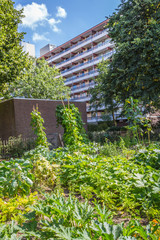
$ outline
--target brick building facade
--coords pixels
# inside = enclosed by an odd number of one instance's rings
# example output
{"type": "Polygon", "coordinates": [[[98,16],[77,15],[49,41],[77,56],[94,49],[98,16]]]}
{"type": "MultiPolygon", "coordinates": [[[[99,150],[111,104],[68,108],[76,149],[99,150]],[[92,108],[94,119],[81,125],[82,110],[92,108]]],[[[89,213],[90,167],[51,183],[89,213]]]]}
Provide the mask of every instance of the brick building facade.
{"type": "MultiPolygon", "coordinates": [[[[3,140],[7,140],[10,136],[14,136],[16,137],[22,134],[22,138],[30,138],[34,137],[34,135],[32,129],[30,125],[31,117],[30,113],[32,112],[34,106],[38,105],[38,108],[44,120],[44,127],[47,129],[45,130],[48,139],[51,143],[53,139],[57,140],[56,139],[59,133],[63,135],[63,130],[61,126],[57,127],[56,117],[55,113],[57,104],[58,105],[63,103],[60,101],[33,99],[19,99],[14,99],[8,100],[0,103],[0,138],[3,140]]],[[[85,123],[85,129],[86,127],[87,120],[86,109],[86,104],[81,102],[74,102],[75,106],[78,107],[79,110],[81,114],[83,122],[85,123]]],[[[64,103],[67,104],[67,102],[64,103]]]]}

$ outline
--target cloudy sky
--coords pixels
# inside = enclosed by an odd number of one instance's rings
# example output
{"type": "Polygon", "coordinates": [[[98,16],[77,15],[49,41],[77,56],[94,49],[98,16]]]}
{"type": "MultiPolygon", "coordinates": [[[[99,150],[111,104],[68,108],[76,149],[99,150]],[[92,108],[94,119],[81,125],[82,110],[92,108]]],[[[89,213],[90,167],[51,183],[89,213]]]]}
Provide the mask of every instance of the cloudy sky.
{"type": "Polygon", "coordinates": [[[109,16],[113,13],[120,3],[120,0],[37,0],[33,1],[29,0],[14,0],[16,9],[24,8],[22,23],[19,27],[19,31],[26,32],[24,39],[27,42],[35,44],[36,48],[36,56],[39,57],[39,52],[42,47],[49,43],[53,44],[57,46],[67,41],[97,24],[105,20],[105,16],[109,16]]]}

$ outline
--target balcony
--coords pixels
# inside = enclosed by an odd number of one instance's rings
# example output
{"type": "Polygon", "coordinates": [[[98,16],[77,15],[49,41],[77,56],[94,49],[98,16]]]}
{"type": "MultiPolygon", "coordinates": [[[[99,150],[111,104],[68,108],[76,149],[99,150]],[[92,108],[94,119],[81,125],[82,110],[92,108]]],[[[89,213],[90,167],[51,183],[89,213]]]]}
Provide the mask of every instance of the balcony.
{"type": "Polygon", "coordinates": [[[79,82],[86,79],[92,78],[96,76],[98,76],[98,71],[97,70],[93,70],[87,73],[83,73],[77,76],[73,76],[69,78],[66,79],[65,84],[65,85],[69,85],[74,83],[79,82]]]}
{"type": "Polygon", "coordinates": [[[89,112],[93,112],[103,110],[107,109],[106,108],[103,104],[103,106],[97,108],[97,109],[94,107],[86,107],[86,111],[89,112]]]}
{"type": "MultiPolygon", "coordinates": [[[[103,114],[102,116],[97,116],[87,117],[87,122],[90,123],[102,121],[105,121],[104,116],[103,118],[103,114]]],[[[115,119],[118,120],[122,120],[127,119],[119,116],[121,114],[115,114],[115,119]]],[[[111,119],[112,121],[113,119],[112,115],[111,117],[110,115],[111,119]]]]}
{"type": "Polygon", "coordinates": [[[87,122],[90,123],[101,121],[105,121],[102,119],[102,116],[94,116],[90,117],[87,117],[87,122]]]}
{"type": "Polygon", "coordinates": [[[111,50],[113,51],[108,52],[103,55],[97,57],[93,59],[88,61],[89,62],[82,63],[76,66],[71,67],[70,69],[66,69],[62,71],[61,70],[61,75],[64,77],[73,73],[84,69],[85,68],[93,67],[91,66],[98,64],[104,57],[104,61],[105,60],[110,57],[112,56],[112,55],[115,51],[116,50],[111,50]]]}
{"type": "Polygon", "coordinates": [[[75,97],[71,97],[71,101],[73,101],[80,102],[78,101],[82,102],[85,102],[90,100],[91,96],[89,94],[88,96],[84,96],[73,98],[75,97]]]}
{"type": "Polygon", "coordinates": [[[51,62],[56,60],[60,58],[65,56],[65,55],[69,54],[71,50],[74,51],[82,47],[83,47],[89,43],[91,43],[91,42],[103,37],[107,34],[107,30],[106,29],[102,31],[91,36],[90,36],[84,40],[81,41],[76,44],[75,44],[69,48],[60,52],[53,56],[48,59],[47,58],[48,63],[52,63],[51,62]]]}
{"type": "Polygon", "coordinates": [[[104,49],[108,46],[113,47],[113,43],[111,43],[111,39],[109,39],[103,43],[99,44],[92,48],[86,51],[79,54],[76,54],[78,55],[72,57],[57,64],[56,63],[56,67],[61,68],[59,67],[64,67],[67,63],[68,65],[75,61],[80,60],[82,58],[88,57],[92,55],[94,53],[99,52],[97,51],[102,51],[104,49]]]}
{"type": "Polygon", "coordinates": [[[71,90],[71,94],[80,92],[84,91],[88,91],[87,90],[94,87],[95,85],[94,81],[93,83],[91,83],[79,86],[75,88],[72,87],[71,90]]]}

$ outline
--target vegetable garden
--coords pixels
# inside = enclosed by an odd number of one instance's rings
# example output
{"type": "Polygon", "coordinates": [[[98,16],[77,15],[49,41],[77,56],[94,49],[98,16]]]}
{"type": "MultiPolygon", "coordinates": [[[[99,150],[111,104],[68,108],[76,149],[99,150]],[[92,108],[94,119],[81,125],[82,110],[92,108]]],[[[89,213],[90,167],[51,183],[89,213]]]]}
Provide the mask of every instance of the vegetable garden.
{"type": "Polygon", "coordinates": [[[127,148],[123,139],[115,143],[107,142],[102,145],[92,143],[88,141],[83,129],[83,125],[76,108],[73,106],[64,107],[57,108],[57,116],[59,124],[62,124],[65,130],[64,138],[67,143],[64,148],[49,150],[45,135],[43,131],[43,122],[37,108],[32,113],[32,126],[38,137],[36,148],[27,152],[20,158],[16,158],[0,162],[0,239],[40,239],[83,240],[142,239],[160,239],[160,169],[160,143],[151,143],[147,146],[143,145],[137,145],[131,148],[127,148]]]}

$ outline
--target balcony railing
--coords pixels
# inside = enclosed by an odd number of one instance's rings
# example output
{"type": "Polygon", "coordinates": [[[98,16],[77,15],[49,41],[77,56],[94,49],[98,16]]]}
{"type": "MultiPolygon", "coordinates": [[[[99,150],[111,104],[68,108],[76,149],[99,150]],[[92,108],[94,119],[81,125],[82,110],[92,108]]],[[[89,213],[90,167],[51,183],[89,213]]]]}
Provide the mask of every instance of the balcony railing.
{"type": "Polygon", "coordinates": [[[90,106],[86,107],[86,111],[89,112],[93,112],[101,110],[105,110],[106,108],[104,105],[103,106],[95,108],[96,107],[92,107],[90,106]]]}
{"type": "Polygon", "coordinates": [[[71,97],[71,101],[74,101],[75,99],[75,101],[87,99],[88,101],[90,99],[91,95],[86,95],[88,96],[82,96],[74,98],[75,97],[71,97]]]}
{"type": "Polygon", "coordinates": [[[87,117],[87,121],[93,120],[94,121],[100,121],[98,120],[104,121],[102,117],[103,116],[94,116],[90,117],[87,117]]]}
{"type": "Polygon", "coordinates": [[[94,37],[99,35],[103,33],[104,32],[108,33],[107,32],[106,28],[105,30],[102,31],[90,36],[87,38],[81,41],[66,49],[60,52],[46,60],[49,61],[58,56],[64,53],[65,52],[69,51],[75,47],[91,39],[91,38],[95,38],[94,37]]]}
{"type": "Polygon", "coordinates": [[[72,81],[76,79],[77,80],[82,77],[88,76],[95,73],[99,73],[98,72],[97,70],[92,70],[87,73],[83,73],[77,76],[73,76],[69,78],[68,77],[65,81],[65,83],[69,83],[67,82],[72,81]]]}
{"type": "MultiPolygon", "coordinates": [[[[102,116],[97,116],[87,117],[87,122],[94,122],[101,121],[105,121],[105,116],[101,115],[102,116]]],[[[118,120],[123,120],[127,118],[124,117],[120,117],[120,114],[115,114],[115,119],[118,120]]],[[[110,116],[111,120],[113,120],[113,118],[114,117],[110,116]]]]}
{"type": "Polygon", "coordinates": [[[87,89],[91,88],[95,86],[95,83],[93,82],[88,84],[87,84],[74,87],[71,88],[71,93],[77,92],[79,90],[84,91],[85,90],[89,90],[87,89]]]}
{"type": "Polygon", "coordinates": [[[84,66],[90,63],[93,63],[98,60],[104,58],[109,57],[116,51],[112,50],[114,51],[111,51],[107,53],[97,57],[84,63],[82,63],[78,65],[72,67],[68,69],[66,69],[62,71],[61,70],[61,74],[71,71],[82,66],[84,66]]]}
{"type": "Polygon", "coordinates": [[[71,61],[73,59],[75,59],[80,56],[92,51],[102,46],[104,46],[108,44],[111,40],[112,39],[109,39],[103,43],[99,44],[94,47],[90,48],[92,49],[87,50],[84,52],[78,54],[72,57],[61,62],[55,65],[57,66],[57,67],[64,63],[71,61]]]}

